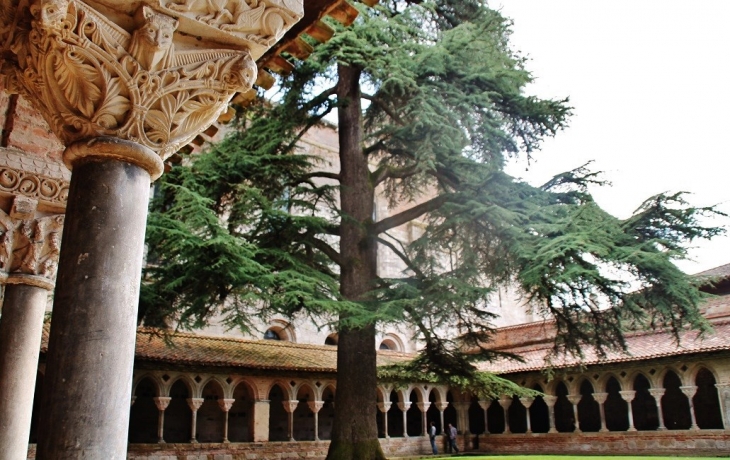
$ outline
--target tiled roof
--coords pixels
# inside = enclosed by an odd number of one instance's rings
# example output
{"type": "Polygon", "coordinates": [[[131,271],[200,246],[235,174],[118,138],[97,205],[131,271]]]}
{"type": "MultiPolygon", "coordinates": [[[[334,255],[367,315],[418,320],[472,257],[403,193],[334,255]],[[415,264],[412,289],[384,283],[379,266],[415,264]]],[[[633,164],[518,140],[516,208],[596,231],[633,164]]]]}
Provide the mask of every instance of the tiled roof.
{"type": "Polygon", "coordinates": [[[730,264],[726,264],[724,265],[707,270],[692,275],[693,277],[704,278],[730,278],[730,264]]]}
{"type": "MultiPolygon", "coordinates": [[[[672,356],[730,350],[730,319],[724,319],[713,323],[714,332],[699,336],[698,331],[687,331],[680,335],[679,346],[671,333],[667,331],[645,331],[628,334],[626,338],[628,353],[617,351],[609,351],[606,357],[600,359],[594,349],[587,349],[582,360],[576,357],[563,355],[552,358],[552,367],[557,368],[565,368],[580,365],[586,366],[590,365],[637,361],[672,356]]],[[[552,349],[552,342],[545,342],[538,345],[510,349],[510,351],[522,357],[525,362],[503,359],[481,365],[482,370],[486,370],[500,374],[542,370],[547,367],[546,360],[552,349]]]]}
{"type": "MultiPolygon", "coordinates": [[[[219,367],[236,367],[248,369],[317,372],[336,373],[336,347],[300,344],[267,340],[249,340],[202,336],[189,333],[170,333],[166,336],[156,330],[140,328],[137,333],[135,358],[139,360],[174,364],[219,367]]],[[[389,351],[378,351],[378,366],[412,359],[413,355],[389,351]]],[[[47,352],[49,324],[44,329],[41,352],[47,352]]]]}

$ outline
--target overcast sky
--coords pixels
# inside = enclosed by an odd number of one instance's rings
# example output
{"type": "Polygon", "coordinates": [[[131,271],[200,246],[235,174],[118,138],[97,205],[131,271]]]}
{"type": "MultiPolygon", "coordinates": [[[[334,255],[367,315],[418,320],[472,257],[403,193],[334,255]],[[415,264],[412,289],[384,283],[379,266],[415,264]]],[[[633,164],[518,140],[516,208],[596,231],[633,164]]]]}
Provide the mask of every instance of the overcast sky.
{"type": "MultiPolygon", "coordinates": [[[[663,1],[635,0],[588,1],[584,0],[491,0],[490,5],[514,20],[512,44],[530,59],[526,66],[537,79],[527,92],[543,97],[560,98],[568,96],[575,111],[569,128],[544,144],[529,167],[523,160],[510,167],[510,173],[535,184],[542,184],[553,175],[594,160],[594,169],[605,171],[613,186],[593,191],[601,206],[620,217],[627,217],[648,197],[664,191],[688,191],[691,202],[700,205],[722,204],[720,208],[730,213],[730,150],[727,139],[730,120],[730,0],[663,1]]],[[[691,253],[696,262],[682,262],[678,265],[690,274],[730,262],[730,237],[724,236],[709,242],[699,241],[691,253]]],[[[723,219],[716,225],[727,225],[730,221],[723,219]]]]}

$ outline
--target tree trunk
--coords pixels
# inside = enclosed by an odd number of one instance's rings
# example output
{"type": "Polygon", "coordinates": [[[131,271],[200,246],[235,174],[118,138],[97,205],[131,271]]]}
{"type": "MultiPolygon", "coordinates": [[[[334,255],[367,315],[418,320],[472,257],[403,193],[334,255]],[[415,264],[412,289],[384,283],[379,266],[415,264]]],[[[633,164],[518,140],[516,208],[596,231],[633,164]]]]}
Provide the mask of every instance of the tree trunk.
{"type": "MultiPolygon", "coordinates": [[[[341,175],[340,199],[343,214],[340,233],[341,269],[341,293],[346,300],[365,301],[377,275],[377,243],[368,237],[367,230],[372,220],[374,205],[374,190],[370,180],[367,158],[363,153],[359,78],[360,69],[340,64],[338,68],[339,81],[337,98],[344,103],[339,109],[339,132],[341,175]]],[[[374,460],[385,459],[377,437],[376,410],[377,395],[376,391],[377,379],[374,323],[357,329],[343,324],[339,332],[337,363],[338,368],[334,426],[327,460],[374,460]]]]}

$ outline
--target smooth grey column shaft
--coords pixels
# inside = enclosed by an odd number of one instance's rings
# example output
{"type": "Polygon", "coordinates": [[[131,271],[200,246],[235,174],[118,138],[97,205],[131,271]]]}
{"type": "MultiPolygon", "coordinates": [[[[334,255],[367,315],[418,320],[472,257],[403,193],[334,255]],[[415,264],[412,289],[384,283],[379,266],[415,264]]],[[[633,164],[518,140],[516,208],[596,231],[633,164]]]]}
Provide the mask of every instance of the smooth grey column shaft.
{"type": "MultiPolygon", "coordinates": [[[[82,152],[91,157],[73,166],[56,286],[44,390],[37,456],[38,460],[89,459],[96,460],[122,460],[126,458],[138,301],[150,180],[150,174],[144,169],[133,164],[82,152]]],[[[108,148],[102,145],[90,144],[84,147],[90,150],[108,148]]],[[[120,151],[128,148],[124,141],[112,146],[120,151]]]]}
{"type": "Polygon", "coordinates": [[[33,404],[44,315],[48,298],[47,288],[20,284],[7,284],[5,290],[5,296],[0,323],[0,460],[25,460],[27,456],[33,404]]]}

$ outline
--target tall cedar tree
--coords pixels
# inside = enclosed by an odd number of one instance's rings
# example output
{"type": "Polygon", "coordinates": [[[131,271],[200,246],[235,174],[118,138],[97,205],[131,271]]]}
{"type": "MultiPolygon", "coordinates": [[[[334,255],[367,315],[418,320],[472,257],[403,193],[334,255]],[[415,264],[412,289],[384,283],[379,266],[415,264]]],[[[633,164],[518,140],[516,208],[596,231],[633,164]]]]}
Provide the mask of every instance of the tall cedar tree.
{"type": "Polygon", "coordinates": [[[358,7],[362,15],[351,27],[340,30],[283,80],[276,103],[257,102],[246,109],[237,132],[164,176],[153,203],[148,230],[149,256],[140,308],[146,324],[161,325],[170,317],[184,327],[202,326],[215,312],[232,327],[249,328],[252,318],[275,313],[330,318],[339,330],[336,413],[328,459],[382,459],[376,428],[376,325],[386,323],[412,324],[425,345],[422,356],[403,372],[411,378],[434,369],[454,382],[476,380],[473,361],[486,358],[491,316],[487,309],[489,295],[499,286],[517,286],[536,309],[556,322],[559,333],[555,349],[578,353],[585,342],[599,349],[624,345],[622,332],[629,322],[668,328],[676,332],[688,325],[706,327],[696,309],[702,297],[690,279],[671,262],[686,256],[685,243],[721,232],[698,224],[698,218],[715,210],[688,206],[679,194],[650,197],[628,220],[616,219],[597,206],[586,188],[599,180],[583,167],[557,177],[543,187],[532,187],[503,173],[505,158],[519,153],[530,155],[544,138],[564,128],[569,112],[566,100],[541,100],[522,93],[532,76],[523,68],[524,60],[509,47],[509,21],[479,0],[384,0],[375,8],[358,7]],[[318,159],[296,151],[298,138],[335,110],[338,117],[340,170],[332,171],[318,159]],[[408,268],[399,279],[378,277],[377,249],[381,244],[398,256],[408,268]],[[426,224],[425,232],[411,244],[401,244],[389,236],[390,230],[418,219],[426,224]],[[375,220],[374,208],[376,191],[404,211],[375,220]],[[441,334],[458,326],[459,341],[441,334]]]}

